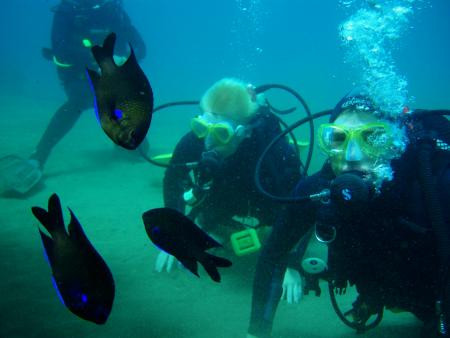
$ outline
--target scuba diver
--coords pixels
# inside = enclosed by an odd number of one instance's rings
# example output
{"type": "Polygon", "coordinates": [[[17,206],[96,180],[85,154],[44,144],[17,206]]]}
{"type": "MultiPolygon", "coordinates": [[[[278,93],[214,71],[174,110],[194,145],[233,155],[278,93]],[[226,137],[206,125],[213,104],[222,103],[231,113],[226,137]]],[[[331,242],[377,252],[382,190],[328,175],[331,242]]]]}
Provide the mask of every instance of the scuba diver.
{"type": "Polygon", "coordinates": [[[132,46],[138,60],[144,59],[146,52],[146,47],[140,35],[131,22],[123,7],[121,0],[62,0],[52,9],[54,13],[51,31],[51,42],[52,48],[42,48],[43,56],[55,64],[57,73],[68,99],[56,111],[41,138],[35,150],[28,159],[22,159],[14,155],[9,155],[0,162],[9,166],[7,176],[2,179],[10,184],[9,189],[22,193],[29,191],[41,178],[43,168],[52,150],[57,144],[73,127],[83,111],[93,106],[93,96],[86,77],[86,67],[97,69],[97,65],[91,54],[91,47],[95,45],[101,45],[105,37],[112,32],[117,32],[118,38],[115,47],[115,59],[118,64],[126,60],[128,52],[128,42],[132,46]]]}
{"type": "MultiPolygon", "coordinates": [[[[223,78],[210,87],[202,97],[200,103],[201,114],[191,120],[191,131],[184,135],[177,144],[164,177],[163,183],[164,205],[184,213],[194,220],[207,232],[220,241],[225,237],[243,231],[261,226],[273,224],[281,206],[260,194],[254,183],[254,173],[257,160],[271,139],[281,132],[280,120],[264,101],[262,94],[257,94],[253,86],[233,78],[223,78]]],[[[262,183],[267,190],[280,195],[290,195],[297,181],[301,177],[299,155],[285,137],[273,149],[268,155],[261,169],[262,183]]],[[[164,252],[159,252],[155,267],[157,271],[170,271],[175,259],[164,252]]],[[[259,249],[259,240],[252,235],[245,237],[252,242],[242,249],[259,249]]],[[[237,255],[242,253],[239,248],[232,245],[237,255]]]]}
{"type": "MultiPolygon", "coordinates": [[[[383,309],[406,311],[413,314],[424,323],[420,337],[448,337],[450,307],[449,268],[450,246],[449,226],[450,219],[450,123],[443,115],[448,115],[448,111],[405,110],[395,117],[389,117],[379,109],[363,90],[354,90],[345,96],[332,111],[329,123],[320,125],[318,139],[320,148],[329,156],[320,171],[299,181],[289,204],[273,227],[258,260],[253,287],[252,308],[247,337],[270,337],[274,318],[282,290],[283,274],[292,260],[292,252],[305,253],[305,239],[311,234],[327,246],[327,270],[317,275],[328,280],[333,305],[339,317],[348,325],[360,332],[373,327],[381,321],[383,309]],[[348,285],[355,285],[358,295],[350,310],[342,315],[336,304],[335,295],[344,293],[348,285]],[[376,315],[376,320],[370,323],[372,315],[376,315]]],[[[297,258],[305,258],[300,253],[297,258]]]]}

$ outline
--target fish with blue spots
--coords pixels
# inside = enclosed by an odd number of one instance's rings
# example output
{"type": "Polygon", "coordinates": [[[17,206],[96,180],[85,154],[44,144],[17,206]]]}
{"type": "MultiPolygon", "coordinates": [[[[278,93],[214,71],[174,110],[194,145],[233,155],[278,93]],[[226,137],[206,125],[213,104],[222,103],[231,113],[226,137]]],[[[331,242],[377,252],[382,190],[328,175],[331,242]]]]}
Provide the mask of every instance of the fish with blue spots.
{"type": "Polygon", "coordinates": [[[177,258],[180,263],[198,277],[198,262],[203,266],[210,277],[216,282],[220,282],[221,277],[218,271],[218,267],[229,267],[233,263],[227,259],[215,256],[205,251],[217,247],[223,246],[211,237],[186,216],[177,210],[169,208],[156,208],[145,212],[142,216],[147,234],[153,243],[160,249],[177,258]]]}
{"type": "Polygon", "coordinates": [[[101,74],[94,70],[87,69],[87,76],[94,94],[94,109],[103,130],[112,141],[120,146],[130,150],[135,150],[145,138],[151,123],[154,101],[152,88],[146,76],[137,61],[132,46],[130,46],[130,54],[127,60],[119,67],[114,60],[114,47],[116,39],[116,33],[110,33],[104,40],[103,46],[93,46],[91,51],[100,69],[101,74]]]}
{"type": "Polygon", "coordinates": [[[111,312],[115,294],[115,284],[110,270],[105,262],[87,238],[78,220],[69,208],[71,219],[66,231],[59,197],[54,193],[48,200],[48,211],[40,207],[33,207],[32,212],[50,235],[39,229],[40,234],[44,248],[44,252],[52,271],[52,282],[60,299],[69,310],[80,318],[99,324],[105,324],[111,312]]]}

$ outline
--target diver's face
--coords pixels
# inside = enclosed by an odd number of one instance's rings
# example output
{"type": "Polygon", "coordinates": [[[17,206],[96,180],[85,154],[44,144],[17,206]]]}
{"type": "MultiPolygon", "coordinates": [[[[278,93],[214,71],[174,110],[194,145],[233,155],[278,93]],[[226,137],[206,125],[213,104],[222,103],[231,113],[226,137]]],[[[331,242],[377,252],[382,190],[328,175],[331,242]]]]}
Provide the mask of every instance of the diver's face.
{"type": "MultiPolygon", "coordinates": [[[[370,174],[374,169],[377,163],[378,157],[367,153],[364,149],[360,138],[350,136],[343,150],[330,156],[330,161],[333,172],[337,175],[351,171],[361,172],[363,174],[370,174]]],[[[348,110],[343,112],[334,122],[335,125],[342,126],[351,131],[365,126],[371,123],[375,123],[379,121],[375,116],[368,112],[348,110]]]]}

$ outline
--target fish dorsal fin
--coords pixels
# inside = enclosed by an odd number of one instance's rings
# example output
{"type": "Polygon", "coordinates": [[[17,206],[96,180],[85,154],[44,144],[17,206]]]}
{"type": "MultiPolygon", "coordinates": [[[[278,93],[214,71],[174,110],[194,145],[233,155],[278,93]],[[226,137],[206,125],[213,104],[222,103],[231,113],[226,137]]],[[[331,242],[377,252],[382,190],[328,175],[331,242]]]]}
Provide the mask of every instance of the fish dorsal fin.
{"type": "Polygon", "coordinates": [[[128,72],[130,71],[135,72],[139,67],[134,51],[131,45],[131,43],[129,46],[130,50],[130,54],[128,58],[125,62],[120,68],[128,72]]]}
{"type": "Polygon", "coordinates": [[[45,257],[49,264],[53,267],[54,259],[54,254],[55,250],[54,249],[55,243],[52,239],[51,237],[50,237],[40,230],[39,231],[42,241],[44,248],[44,253],[45,257]]]}
{"type": "Polygon", "coordinates": [[[45,228],[52,236],[57,233],[66,235],[66,231],[64,225],[64,221],[59,197],[55,193],[49,198],[48,205],[48,211],[42,208],[38,207],[33,207],[32,211],[34,215],[45,228]]]}
{"type": "Polygon", "coordinates": [[[92,47],[91,51],[97,63],[102,71],[101,73],[111,71],[117,67],[115,63],[113,58],[114,52],[114,47],[116,39],[116,33],[110,33],[104,40],[103,46],[99,46],[97,45],[92,47]]]}
{"type": "Polygon", "coordinates": [[[68,230],[70,238],[78,243],[83,243],[89,246],[90,246],[90,243],[83,230],[77,218],[70,208],[69,207],[70,217],[70,222],[68,228],[68,230]]]}

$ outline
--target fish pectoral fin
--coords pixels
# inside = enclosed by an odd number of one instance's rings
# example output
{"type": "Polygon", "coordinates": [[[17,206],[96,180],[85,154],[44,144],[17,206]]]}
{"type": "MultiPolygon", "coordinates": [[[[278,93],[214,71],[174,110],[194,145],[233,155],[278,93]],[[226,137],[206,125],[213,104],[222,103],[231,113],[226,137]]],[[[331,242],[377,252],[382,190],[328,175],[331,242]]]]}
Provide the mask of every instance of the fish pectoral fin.
{"type": "Polygon", "coordinates": [[[212,280],[216,282],[220,282],[221,281],[221,277],[218,271],[217,267],[228,267],[232,265],[232,262],[224,258],[219,257],[212,255],[208,253],[205,253],[205,259],[201,261],[201,263],[212,280]]]}
{"type": "Polygon", "coordinates": [[[57,194],[53,194],[49,199],[48,204],[48,211],[42,208],[38,207],[32,207],[32,212],[39,221],[52,236],[56,232],[62,233],[66,234],[62,212],[59,198],[57,194]]]}
{"type": "Polygon", "coordinates": [[[179,260],[181,264],[185,267],[195,275],[199,278],[197,261],[193,259],[182,259],[184,260],[179,260]]]}

